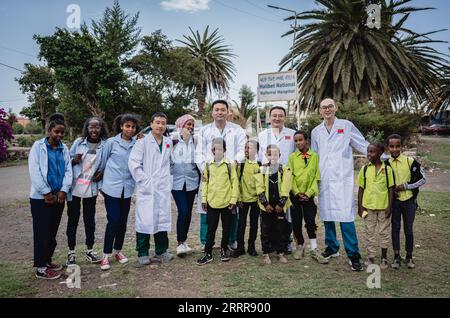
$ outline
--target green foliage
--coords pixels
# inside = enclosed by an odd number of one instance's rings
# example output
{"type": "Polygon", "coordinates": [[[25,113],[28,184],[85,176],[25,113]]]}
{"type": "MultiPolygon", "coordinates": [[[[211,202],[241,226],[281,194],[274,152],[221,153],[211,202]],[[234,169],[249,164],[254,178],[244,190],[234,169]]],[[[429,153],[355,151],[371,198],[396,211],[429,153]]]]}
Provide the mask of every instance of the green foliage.
{"type": "Polygon", "coordinates": [[[43,130],[41,126],[38,122],[34,121],[31,121],[25,128],[26,133],[31,134],[42,134],[43,132],[43,130]]]}
{"type": "Polygon", "coordinates": [[[31,147],[34,143],[36,141],[44,137],[42,136],[44,135],[34,135],[30,136],[24,135],[26,136],[20,136],[15,139],[15,143],[20,147],[31,147]]]}
{"type": "Polygon", "coordinates": [[[23,126],[17,123],[14,123],[12,126],[13,133],[16,134],[23,134],[25,130],[23,126]]]}

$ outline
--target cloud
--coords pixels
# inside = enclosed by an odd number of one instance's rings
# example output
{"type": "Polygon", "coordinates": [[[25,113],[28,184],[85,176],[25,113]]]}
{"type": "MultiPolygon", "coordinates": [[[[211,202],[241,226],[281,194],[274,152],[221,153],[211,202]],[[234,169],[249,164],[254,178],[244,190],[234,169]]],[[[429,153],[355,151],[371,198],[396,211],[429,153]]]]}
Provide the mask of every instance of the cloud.
{"type": "Polygon", "coordinates": [[[161,7],[165,10],[170,11],[174,10],[175,11],[183,11],[192,13],[194,12],[208,10],[209,8],[208,3],[209,5],[210,0],[165,0],[160,3],[161,7]]]}

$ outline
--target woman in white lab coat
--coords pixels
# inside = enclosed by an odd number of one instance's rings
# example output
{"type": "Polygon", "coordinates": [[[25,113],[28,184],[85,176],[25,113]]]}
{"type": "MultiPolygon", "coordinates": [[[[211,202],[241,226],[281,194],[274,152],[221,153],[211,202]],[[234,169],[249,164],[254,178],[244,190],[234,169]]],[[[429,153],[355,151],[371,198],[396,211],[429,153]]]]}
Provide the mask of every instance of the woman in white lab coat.
{"type": "Polygon", "coordinates": [[[167,118],[164,113],[155,113],[151,119],[151,132],[144,138],[137,141],[131,152],[128,163],[129,169],[136,184],[136,219],[135,223],[136,233],[136,248],[138,252],[138,262],[141,266],[150,264],[149,254],[150,242],[150,235],[154,235],[156,257],[163,261],[170,261],[173,257],[168,251],[168,233],[171,229],[171,200],[172,178],[170,172],[170,160],[171,152],[173,147],[171,138],[163,136],[164,131],[166,130],[167,118]]]}
{"type": "Polygon", "coordinates": [[[327,98],[320,103],[320,112],[324,119],[323,123],[313,129],[311,135],[311,148],[318,153],[321,179],[319,183],[319,206],[320,214],[325,226],[325,241],[326,249],[321,255],[328,259],[339,256],[339,251],[340,246],[336,236],[335,222],[340,222],[340,226],[345,249],[353,271],[361,271],[360,257],[354,219],[355,212],[354,205],[354,170],[352,150],[354,149],[363,154],[367,153],[368,143],[357,128],[349,121],[336,118],[337,105],[333,99],[327,98]]]}

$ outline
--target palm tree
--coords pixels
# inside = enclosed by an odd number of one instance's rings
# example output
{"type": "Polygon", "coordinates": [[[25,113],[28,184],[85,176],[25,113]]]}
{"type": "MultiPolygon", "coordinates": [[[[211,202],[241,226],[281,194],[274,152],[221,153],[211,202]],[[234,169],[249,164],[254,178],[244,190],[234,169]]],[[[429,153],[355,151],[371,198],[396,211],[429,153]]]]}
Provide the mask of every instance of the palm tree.
{"type": "MultiPolygon", "coordinates": [[[[302,108],[314,109],[323,97],[331,96],[338,100],[344,101],[355,98],[361,101],[373,100],[377,106],[384,105],[383,111],[392,111],[391,102],[397,103],[414,95],[420,103],[426,98],[426,92],[437,85],[437,69],[447,62],[440,53],[427,45],[431,43],[442,42],[433,40],[428,36],[443,30],[419,34],[403,26],[412,12],[433,9],[404,6],[412,0],[380,0],[381,12],[381,29],[369,28],[366,24],[368,17],[365,7],[373,1],[367,0],[360,1],[350,0],[316,0],[323,7],[315,10],[303,12],[297,15],[297,19],[304,20],[305,24],[298,28],[294,46],[294,67],[297,71],[299,90],[299,102],[302,108]]],[[[291,52],[280,61],[281,70],[291,64],[291,52]]],[[[282,36],[292,34],[292,30],[282,36]]],[[[287,20],[295,18],[290,16],[287,20]]]]}
{"type": "Polygon", "coordinates": [[[229,45],[223,44],[224,40],[218,33],[218,29],[216,29],[210,34],[208,25],[201,36],[198,30],[195,32],[190,28],[191,35],[184,35],[184,40],[177,40],[186,46],[194,57],[199,60],[204,67],[205,73],[205,77],[201,84],[195,88],[198,96],[198,111],[200,116],[203,114],[207,92],[211,93],[214,91],[220,94],[227,93],[230,81],[235,74],[235,69],[231,59],[235,57],[229,45]]]}

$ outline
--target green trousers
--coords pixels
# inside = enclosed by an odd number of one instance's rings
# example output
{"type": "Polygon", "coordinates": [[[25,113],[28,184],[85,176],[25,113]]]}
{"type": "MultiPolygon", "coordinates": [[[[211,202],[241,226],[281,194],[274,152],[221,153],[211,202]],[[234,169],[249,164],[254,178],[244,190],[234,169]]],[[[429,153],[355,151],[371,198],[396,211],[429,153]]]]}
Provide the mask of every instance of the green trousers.
{"type": "MultiPolygon", "coordinates": [[[[136,250],[138,254],[138,257],[149,256],[150,242],[150,234],[147,234],[136,232],[136,250]]],[[[154,234],[155,247],[155,251],[156,255],[160,255],[166,252],[169,246],[168,236],[167,232],[159,232],[154,234]]]]}

